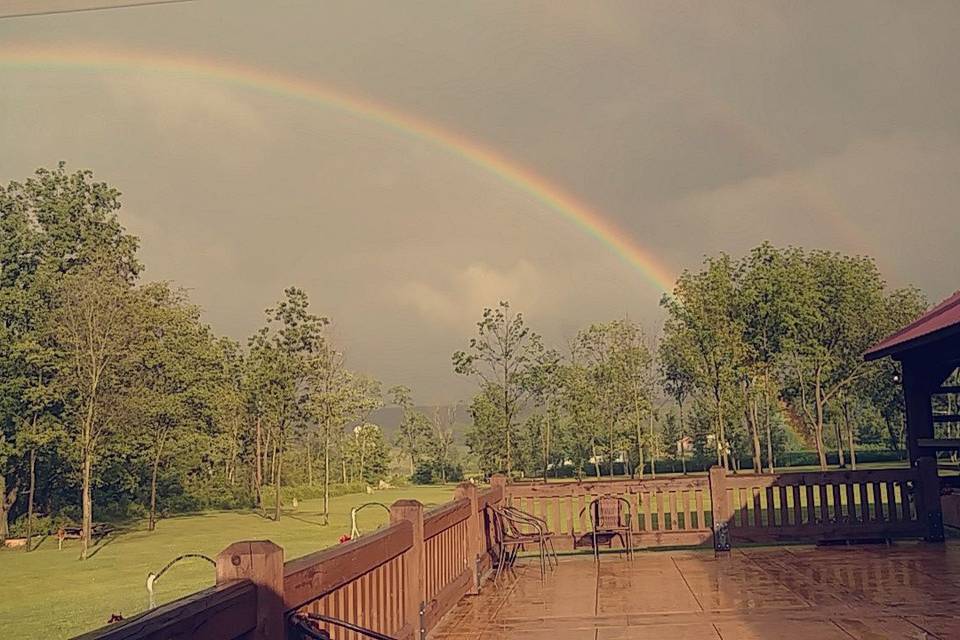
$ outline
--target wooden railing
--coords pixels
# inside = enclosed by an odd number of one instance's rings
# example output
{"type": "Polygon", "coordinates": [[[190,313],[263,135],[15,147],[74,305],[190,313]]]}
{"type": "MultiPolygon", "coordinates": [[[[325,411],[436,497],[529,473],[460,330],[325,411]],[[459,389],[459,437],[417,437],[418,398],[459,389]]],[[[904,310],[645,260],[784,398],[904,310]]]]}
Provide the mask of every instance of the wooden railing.
{"type": "MultiPolygon", "coordinates": [[[[478,593],[482,575],[490,566],[492,534],[486,529],[485,506],[502,504],[504,494],[502,485],[481,491],[469,483],[460,484],[453,501],[426,512],[418,501],[400,500],[390,507],[390,524],[357,539],[283,563],[283,549],[268,541],[236,542],[217,556],[217,586],[160,607],[139,616],[80,636],[84,640],[187,640],[279,640],[288,637],[287,620],[292,613],[320,613],[388,636],[408,640],[420,640],[466,593],[478,593]]],[[[362,634],[333,625],[323,625],[334,639],[362,640],[362,634]]]]}
{"type": "Polygon", "coordinates": [[[588,506],[591,500],[603,495],[611,495],[625,498],[630,506],[630,521],[635,543],[641,547],[676,546],[690,546],[708,543],[712,538],[712,525],[709,480],[706,475],[639,480],[608,480],[550,483],[520,483],[507,485],[507,500],[511,505],[546,520],[549,528],[556,533],[570,534],[555,537],[554,542],[558,549],[572,549],[574,539],[587,535],[591,530],[588,506]]]}
{"type": "Polygon", "coordinates": [[[943,538],[936,461],[923,457],[914,468],[874,470],[760,474],[728,474],[721,468],[713,468],[709,474],[642,480],[604,480],[573,482],[521,482],[506,485],[507,503],[546,520],[558,549],[571,549],[573,541],[590,533],[589,502],[602,495],[618,496],[629,502],[634,543],[638,548],[705,545],[711,543],[720,550],[737,543],[814,542],[876,538],[919,537],[935,541],[943,538]]]}
{"type": "MultiPolygon", "coordinates": [[[[453,501],[426,512],[418,501],[399,500],[390,507],[390,523],[369,535],[283,563],[283,549],[268,541],[236,542],[217,556],[217,586],[122,622],[81,636],[84,640],[280,640],[288,637],[288,617],[295,613],[321,614],[396,638],[421,640],[464,595],[479,592],[482,575],[490,568],[494,542],[487,508],[510,504],[545,519],[554,533],[557,549],[570,548],[575,537],[590,533],[589,500],[602,495],[619,495],[630,503],[632,535],[639,548],[712,544],[718,551],[749,542],[815,542],[832,539],[911,536],[942,541],[943,533],[936,462],[926,457],[915,468],[845,472],[730,475],[716,467],[707,475],[637,480],[508,484],[504,477],[493,477],[491,489],[481,490],[469,483],[460,484],[453,501]]],[[[331,638],[361,640],[358,632],[327,625],[331,638]]]]}

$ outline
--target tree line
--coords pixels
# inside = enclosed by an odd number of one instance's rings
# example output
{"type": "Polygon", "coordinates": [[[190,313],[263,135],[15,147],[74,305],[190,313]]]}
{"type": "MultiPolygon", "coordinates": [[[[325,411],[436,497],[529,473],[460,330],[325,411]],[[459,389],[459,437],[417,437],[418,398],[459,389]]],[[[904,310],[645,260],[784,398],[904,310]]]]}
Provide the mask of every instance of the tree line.
{"type": "MultiPolygon", "coordinates": [[[[144,282],[138,241],[119,221],[120,193],[86,171],[68,172],[62,163],[54,169],[40,169],[29,179],[0,186],[0,541],[8,537],[13,522],[25,537],[56,522],[78,522],[82,528],[82,555],[89,554],[93,518],[144,516],[152,531],[161,512],[256,506],[280,519],[283,486],[317,487],[326,519],[332,489],[340,485],[375,483],[389,474],[394,448],[368,416],[385,403],[380,382],[351,368],[328,334],[329,319],[312,311],[305,291],[287,287],[279,301],[265,312],[263,325],[245,344],[216,334],[201,318],[200,309],[170,282],[144,282]]],[[[416,465],[429,464],[450,473],[449,446],[420,446],[439,427],[416,410],[406,386],[389,391],[405,415],[398,446],[416,465]]]]}
{"type": "MultiPolygon", "coordinates": [[[[119,222],[120,193],[86,171],[68,172],[63,164],[0,187],[0,540],[15,530],[25,536],[63,521],[81,523],[83,556],[88,555],[94,518],[143,517],[151,530],[163,513],[208,508],[255,507],[279,520],[285,496],[322,497],[325,520],[333,492],[375,483],[394,472],[424,483],[462,479],[463,463],[454,442],[455,406],[423,414],[406,385],[384,389],[377,379],[348,367],[346,357],[329,336],[330,319],[313,311],[306,291],[290,286],[264,314],[262,327],[243,343],[214,333],[185,293],[170,282],[145,282],[136,239],[119,222]],[[402,417],[392,443],[369,417],[386,403],[397,407],[402,417]]],[[[451,358],[455,373],[476,379],[479,391],[468,404],[472,423],[466,436],[473,467],[485,474],[502,471],[515,475],[655,474],[665,460],[685,471],[687,463],[772,470],[789,451],[812,446],[822,468],[832,448],[841,464],[854,461],[858,447],[902,449],[903,411],[894,362],[864,363],[860,355],[870,344],[920,313],[927,304],[917,289],[890,290],[870,258],[763,244],[738,260],[722,254],[679,276],[673,291],[663,297],[664,325],[654,338],[629,318],[593,324],[560,345],[549,346],[506,301],[483,312],[474,337],[451,358]]]]}
{"type": "Polygon", "coordinates": [[[766,242],[738,260],[724,254],[706,259],[698,271],[684,271],[660,302],[666,317],[656,340],[649,339],[635,322],[625,319],[595,324],[577,333],[563,348],[549,348],[507,301],[485,311],[466,349],[453,354],[454,371],[476,378],[480,389],[469,407],[473,420],[467,444],[485,472],[532,475],[601,473],[656,474],[658,459],[668,458],[684,471],[689,458],[704,466],[712,462],[736,470],[745,465],[772,472],[785,451],[813,447],[820,468],[827,469],[829,448],[835,449],[839,465],[856,464],[856,449],[863,446],[900,451],[903,447],[904,410],[894,361],[864,362],[862,354],[871,345],[922,313],[927,303],[915,288],[889,289],[872,259],[826,251],[775,247],[766,242]]]}

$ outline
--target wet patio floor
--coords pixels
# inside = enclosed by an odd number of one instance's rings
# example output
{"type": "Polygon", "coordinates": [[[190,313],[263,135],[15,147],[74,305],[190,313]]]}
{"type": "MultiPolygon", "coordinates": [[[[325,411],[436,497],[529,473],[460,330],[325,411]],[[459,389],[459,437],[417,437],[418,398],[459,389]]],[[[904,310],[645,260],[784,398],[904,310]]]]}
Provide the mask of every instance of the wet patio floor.
{"type": "Polygon", "coordinates": [[[719,559],[711,550],[637,553],[631,562],[612,554],[602,555],[598,566],[590,555],[561,557],[559,568],[541,580],[535,559],[521,559],[514,574],[502,575],[498,584],[487,583],[480,596],[466,596],[430,635],[430,640],[481,640],[581,638],[600,640],[873,640],[878,639],[960,640],[960,542],[942,545],[900,544],[890,546],[808,547],[804,546],[739,549],[719,559]]]}

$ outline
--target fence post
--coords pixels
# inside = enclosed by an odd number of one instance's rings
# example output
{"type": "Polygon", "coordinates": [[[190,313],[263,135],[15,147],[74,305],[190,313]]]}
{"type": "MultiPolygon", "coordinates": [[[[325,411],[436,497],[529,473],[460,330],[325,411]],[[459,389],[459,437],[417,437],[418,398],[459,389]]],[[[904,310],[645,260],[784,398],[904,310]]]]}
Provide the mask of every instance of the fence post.
{"type": "Polygon", "coordinates": [[[732,518],[729,500],[726,489],[726,468],[719,466],[712,466],[709,471],[709,486],[713,526],[713,540],[715,552],[725,552],[731,550],[731,540],[729,530],[729,524],[732,518]]]}
{"type": "Polygon", "coordinates": [[[472,482],[461,482],[456,489],[455,496],[457,500],[465,498],[469,500],[470,515],[467,521],[467,548],[468,566],[471,576],[470,586],[467,593],[475,595],[479,593],[480,579],[478,568],[481,547],[480,538],[481,529],[479,507],[477,492],[477,488],[472,482]]]}
{"type": "Polygon", "coordinates": [[[256,587],[257,625],[251,640],[283,640],[285,636],[284,581],[284,558],[283,549],[272,542],[268,541],[247,541],[233,543],[219,554],[216,559],[216,582],[218,586],[245,579],[249,579],[256,587]]]}
{"type": "Polygon", "coordinates": [[[503,502],[507,503],[507,476],[500,474],[494,474],[491,478],[490,482],[492,488],[500,488],[503,502]]]}
{"type": "Polygon", "coordinates": [[[943,516],[940,499],[940,486],[936,459],[929,457],[921,457],[916,462],[918,486],[916,490],[918,518],[924,531],[924,539],[929,542],[944,542],[943,516]]]}
{"type": "Polygon", "coordinates": [[[425,564],[424,543],[423,504],[416,500],[397,500],[390,506],[390,521],[392,525],[406,520],[413,525],[413,544],[408,552],[406,570],[406,582],[404,586],[405,600],[405,618],[414,630],[412,636],[415,640],[424,638],[426,631],[423,627],[423,609],[426,597],[425,590],[425,564]]]}

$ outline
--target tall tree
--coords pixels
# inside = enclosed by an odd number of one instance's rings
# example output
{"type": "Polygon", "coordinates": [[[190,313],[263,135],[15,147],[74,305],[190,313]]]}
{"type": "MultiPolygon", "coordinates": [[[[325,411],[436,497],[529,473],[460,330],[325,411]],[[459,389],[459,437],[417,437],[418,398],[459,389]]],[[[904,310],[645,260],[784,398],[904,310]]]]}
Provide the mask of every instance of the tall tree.
{"type": "Polygon", "coordinates": [[[316,368],[327,347],[323,331],[329,319],[310,313],[308,295],[294,286],[284,290],[284,299],[265,311],[267,322],[250,340],[251,359],[256,365],[258,372],[258,407],[267,424],[273,445],[273,454],[271,460],[275,499],[274,520],[279,522],[281,515],[281,495],[282,465],[288,436],[293,429],[304,426],[308,420],[307,405],[316,368]]]}
{"type": "Polygon", "coordinates": [[[82,492],[82,559],[88,556],[91,542],[93,500],[91,493],[95,460],[104,440],[112,435],[118,427],[136,372],[136,359],[144,334],[143,318],[139,313],[136,293],[125,275],[118,272],[116,263],[110,259],[80,267],[62,278],[57,294],[57,303],[49,327],[61,358],[59,382],[63,393],[71,398],[71,417],[69,430],[81,462],[82,492]]]}
{"type": "Polygon", "coordinates": [[[508,474],[512,473],[512,446],[517,417],[525,407],[531,393],[528,376],[544,354],[541,338],[526,325],[522,314],[512,312],[509,302],[501,301],[496,309],[485,308],[481,320],[477,323],[478,336],[470,339],[468,350],[455,352],[453,356],[454,369],[458,374],[476,376],[488,392],[496,389],[501,395],[498,399],[499,411],[504,422],[504,441],[506,470],[508,474]]]}
{"type": "Polygon", "coordinates": [[[807,424],[814,436],[821,468],[827,468],[824,433],[827,408],[830,403],[871,371],[874,365],[863,360],[862,353],[896,326],[889,314],[892,305],[887,295],[892,295],[894,300],[902,300],[906,294],[902,292],[886,293],[885,285],[873,260],[863,257],[851,257],[825,251],[802,252],[797,250],[791,259],[790,268],[801,285],[796,290],[798,304],[794,305],[785,344],[788,354],[785,359],[785,372],[790,376],[797,403],[807,424]]]}
{"type": "Polygon", "coordinates": [[[409,463],[410,475],[414,474],[418,463],[431,444],[432,425],[427,417],[417,409],[411,395],[411,389],[403,385],[398,385],[389,389],[387,393],[392,404],[401,409],[401,418],[396,438],[396,444],[409,463]]]}

